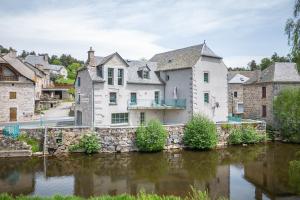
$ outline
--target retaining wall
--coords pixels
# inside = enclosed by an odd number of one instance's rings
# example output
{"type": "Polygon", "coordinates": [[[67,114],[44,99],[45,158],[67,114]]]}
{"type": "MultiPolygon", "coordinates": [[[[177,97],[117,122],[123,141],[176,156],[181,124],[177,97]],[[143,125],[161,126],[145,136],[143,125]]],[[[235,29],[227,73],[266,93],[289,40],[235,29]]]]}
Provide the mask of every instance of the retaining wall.
{"type": "MultiPolygon", "coordinates": [[[[101,145],[101,152],[124,152],[137,151],[137,148],[135,144],[135,134],[137,127],[96,127],[94,131],[98,138],[101,145]]],[[[47,148],[56,154],[67,153],[69,146],[73,144],[78,143],[83,134],[87,134],[92,132],[92,128],[82,127],[60,127],[58,128],[47,128],[47,148]]],[[[218,137],[219,139],[218,143],[218,147],[221,147],[227,145],[227,139],[229,135],[229,131],[231,127],[248,126],[250,125],[256,128],[257,131],[262,134],[266,134],[266,124],[263,122],[249,122],[245,123],[237,124],[220,123],[216,124],[218,137]]],[[[164,125],[168,133],[168,137],[166,142],[165,149],[169,149],[184,148],[183,140],[184,124],[177,125],[164,125]]],[[[44,129],[23,129],[20,131],[38,139],[42,142],[44,141],[44,129]]]]}

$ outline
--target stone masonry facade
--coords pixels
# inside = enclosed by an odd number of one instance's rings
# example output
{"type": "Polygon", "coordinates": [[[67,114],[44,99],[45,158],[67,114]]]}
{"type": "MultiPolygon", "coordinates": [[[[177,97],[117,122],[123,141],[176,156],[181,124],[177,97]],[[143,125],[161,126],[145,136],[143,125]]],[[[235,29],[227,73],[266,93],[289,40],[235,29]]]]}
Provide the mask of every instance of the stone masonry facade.
{"type": "MultiPolygon", "coordinates": [[[[98,138],[101,145],[101,149],[100,152],[106,152],[110,153],[115,152],[125,152],[138,151],[138,150],[135,144],[135,139],[136,131],[137,127],[119,127],[114,128],[110,127],[111,128],[95,128],[94,132],[98,138]]],[[[88,134],[93,132],[90,128],[69,128],[47,128],[47,147],[49,151],[57,155],[62,154],[68,153],[68,150],[71,145],[78,143],[80,139],[83,135],[88,134]]],[[[217,132],[219,140],[218,143],[218,147],[222,147],[227,145],[227,140],[229,133],[230,127],[247,126],[251,126],[255,127],[257,131],[261,134],[266,134],[266,124],[262,122],[248,122],[250,123],[232,124],[220,123],[216,124],[217,132]]],[[[165,127],[168,133],[168,136],[166,141],[165,150],[185,148],[183,141],[184,129],[185,125],[167,125],[163,127],[165,127]]],[[[21,132],[38,139],[43,143],[45,130],[43,129],[25,129],[21,132]]]]}
{"type": "Polygon", "coordinates": [[[300,84],[286,83],[262,83],[258,84],[248,84],[250,85],[245,84],[243,89],[244,93],[244,117],[250,119],[257,119],[266,121],[266,123],[275,127],[276,127],[276,122],[273,111],[273,102],[276,97],[283,89],[296,87],[300,87],[300,84]],[[264,104],[266,107],[266,117],[262,117],[262,108],[264,104]],[[262,96],[262,87],[266,87],[266,96],[264,99],[262,96]]]}
{"type": "Polygon", "coordinates": [[[242,115],[242,113],[240,113],[237,111],[237,107],[238,103],[243,103],[243,84],[237,83],[233,83],[235,84],[228,84],[228,112],[237,115],[242,115]],[[236,91],[237,95],[235,98],[234,94],[236,91]]]}
{"type": "Polygon", "coordinates": [[[10,121],[10,108],[16,108],[17,110],[17,116],[16,116],[18,121],[24,121],[30,119],[31,119],[34,114],[34,105],[35,107],[34,98],[34,84],[32,83],[6,83],[0,82],[0,122],[6,122],[10,121]],[[16,92],[16,99],[10,99],[10,92],[16,92]]]}

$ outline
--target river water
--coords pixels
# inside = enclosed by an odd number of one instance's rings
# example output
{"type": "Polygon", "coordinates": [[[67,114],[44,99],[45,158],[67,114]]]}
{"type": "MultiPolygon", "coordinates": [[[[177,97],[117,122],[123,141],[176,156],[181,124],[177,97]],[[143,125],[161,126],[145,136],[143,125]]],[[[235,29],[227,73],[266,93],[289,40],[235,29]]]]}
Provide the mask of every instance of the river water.
{"type": "Polygon", "coordinates": [[[79,154],[71,156],[58,158],[54,157],[38,158],[22,158],[0,159],[0,191],[17,195],[22,194],[47,196],[56,194],[69,195],[76,195],[84,197],[96,196],[105,194],[114,195],[126,193],[135,195],[141,190],[162,195],[171,195],[186,196],[192,187],[208,191],[211,198],[224,197],[235,200],[246,199],[300,199],[300,145],[277,143],[272,143],[264,145],[253,145],[245,147],[237,146],[219,150],[200,152],[183,150],[155,153],[132,153],[100,154],[89,156],[79,154]]]}

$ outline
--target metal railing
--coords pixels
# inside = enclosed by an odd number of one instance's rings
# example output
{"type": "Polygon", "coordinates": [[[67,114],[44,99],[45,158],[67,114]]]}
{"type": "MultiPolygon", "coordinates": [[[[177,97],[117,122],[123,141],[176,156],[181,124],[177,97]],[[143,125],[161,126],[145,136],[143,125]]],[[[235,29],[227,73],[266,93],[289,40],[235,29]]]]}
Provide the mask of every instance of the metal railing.
{"type": "Polygon", "coordinates": [[[146,99],[138,99],[134,101],[129,100],[128,103],[128,108],[133,108],[131,109],[138,108],[155,108],[159,109],[170,108],[175,108],[182,109],[186,108],[186,99],[166,99],[162,100],[146,99]]]}

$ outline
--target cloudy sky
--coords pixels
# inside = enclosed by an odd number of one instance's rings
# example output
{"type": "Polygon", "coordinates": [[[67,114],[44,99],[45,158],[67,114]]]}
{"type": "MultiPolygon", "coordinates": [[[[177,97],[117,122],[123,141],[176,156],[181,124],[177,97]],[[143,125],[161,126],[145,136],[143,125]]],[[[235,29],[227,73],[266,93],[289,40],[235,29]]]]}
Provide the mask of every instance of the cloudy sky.
{"type": "Polygon", "coordinates": [[[0,44],[6,47],[12,46],[19,51],[24,50],[33,50],[40,53],[58,54],[67,53],[82,59],[86,59],[86,52],[91,45],[96,51],[96,55],[106,55],[118,51],[123,57],[131,59],[149,58],[156,53],[202,43],[205,39],[209,47],[219,55],[223,57],[228,67],[242,66],[247,64],[252,59],[259,60],[263,57],[272,55],[275,51],[281,55],[286,55],[290,49],[287,44],[287,39],[284,33],[284,26],[286,21],[292,14],[294,0],[177,0],[42,0],[0,0],[0,11],[1,15],[0,26],[0,44]]]}

